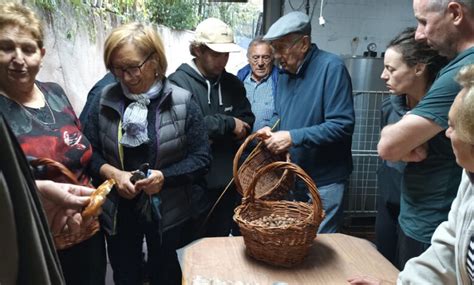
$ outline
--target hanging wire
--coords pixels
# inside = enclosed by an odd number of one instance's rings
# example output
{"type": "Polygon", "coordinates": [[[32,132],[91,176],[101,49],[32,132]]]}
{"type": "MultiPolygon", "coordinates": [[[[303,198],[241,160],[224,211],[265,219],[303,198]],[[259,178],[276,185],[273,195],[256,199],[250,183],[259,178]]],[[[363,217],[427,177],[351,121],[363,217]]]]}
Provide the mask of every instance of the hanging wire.
{"type": "MultiPolygon", "coordinates": [[[[293,12],[298,10],[298,11],[302,8],[305,3],[305,1],[303,0],[298,8],[295,8],[292,3],[292,0],[288,0],[289,5],[293,12]]],[[[318,0],[315,0],[314,3],[313,8],[312,6],[311,14],[308,15],[310,20],[311,21],[312,21],[315,9],[316,5],[317,7],[318,0]]]]}
{"type": "Polygon", "coordinates": [[[294,7],[291,0],[288,0],[289,5],[293,12],[294,11],[298,11],[302,8],[305,3],[305,0],[303,0],[301,1],[301,5],[297,8],[294,7]]]}
{"type": "Polygon", "coordinates": [[[310,21],[312,21],[315,9],[315,8],[317,5],[318,0],[315,0],[314,4],[311,11],[311,14],[309,15],[310,21]]]}
{"type": "MultiPolygon", "coordinates": [[[[324,0],[321,0],[320,14],[320,18],[324,17],[323,16],[323,12],[324,0]]],[[[326,3],[327,5],[327,0],[326,3]]],[[[314,12],[314,9],[313,10],[314,12]]]]}

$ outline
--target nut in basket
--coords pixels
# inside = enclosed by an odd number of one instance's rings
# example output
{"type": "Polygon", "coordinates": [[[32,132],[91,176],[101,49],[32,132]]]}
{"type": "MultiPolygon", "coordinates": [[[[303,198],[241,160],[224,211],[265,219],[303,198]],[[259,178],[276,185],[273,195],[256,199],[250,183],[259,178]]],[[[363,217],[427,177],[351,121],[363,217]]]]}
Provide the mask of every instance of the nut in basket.
{"type": "Polygon", "coordinates": [[[256,259],[274,265],[286,267],[291,267],[302,262],[310,249],[324,215],[320,197],[316,186],[310,177],[297,165],[285,162],[273,162],[258,171],[245,194],[242,204],[235,209],[234,219],[238,224],[246,246],[246,253],[256,259]],[[312,196],[312,204],[292,201],[266,201],[255,198],[255,186],[259,178],[265,173],[276,169],[284,169],[293,173],[305,182],[312,196]]]}

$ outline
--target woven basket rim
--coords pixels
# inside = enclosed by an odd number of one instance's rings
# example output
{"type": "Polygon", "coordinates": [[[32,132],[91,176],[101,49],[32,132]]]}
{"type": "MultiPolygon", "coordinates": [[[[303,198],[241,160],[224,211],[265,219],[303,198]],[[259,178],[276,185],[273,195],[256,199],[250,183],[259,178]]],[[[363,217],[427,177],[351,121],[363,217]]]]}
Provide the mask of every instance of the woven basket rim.
{"type": "MultiPolygon", "coordinates": [[[[88,239],[94,235],[100,228],[99,220],[96,218],[92,222],[85,227],[81,227],[80,232],[75,234],[68,233],[64,233],[54,234],[53,237],[54,242],[57,249],[65,249],[88,239]]],[[[53,168],[60,172],[68,183],[76,185],[81,185],[73,172],[69,170],[66,166],[59,162],[49,158],[42,157],[31,160],[30,163],[33,166],[38,166],[42,165],[53,168]]]]}
{"type": "MultiPolygon", "coordinates": [[[[258,133],[253,133],[248,136],[240,146],[236,153],[234,157],[233,164],[233,172],[234,182],[236,186],[236,190],[244,197],[246,189],[243,189],[240,179],[240,175],[243,175],[243,171],[250,165],[250,161],[265,151],[265,147],[263,143],[259,142],[252,151],[250,155],[246,159],[239,168],[239,162],[244,151],[250,143],[258,137],[258,133]]],[[[274,185],[270,188],[264,193],[260,193],[257,198],[262,199],[273,194],[287,179],[291,179],[291,173],[287,170],[285,168],[282,174],[274,184],[274,185]]],[[[267,150],[272,156],[276,156],[280,159],[284,158],[286,162],[290,162],[290,156],[288,152],[282,154],[276,155],[267,150]]]]}
{"type": "Polygon", "coordinates": [[[286,169],[293,173],[305,182],[311,195],[312,201],[312,205],[314,213],[314,219],[316,223],[318,219],[322,219],[324,216],[322,204],[318,189],[314,182],[304,170],[296,164],[287,162],[282,162],[278,161],[270,164],[261,168],[257,173],[248,188],[242,200],[242,205],[238,207],[247,205],[249,203],[254,203],[257,201],[260,203],[270,204],[273,203],[287,203],[291,204],[296,203],[303,203],[305,202],[287,201],[264,201],[255,197],[255,186],[258,180],[263,174],[276,169],[286,169]]]}

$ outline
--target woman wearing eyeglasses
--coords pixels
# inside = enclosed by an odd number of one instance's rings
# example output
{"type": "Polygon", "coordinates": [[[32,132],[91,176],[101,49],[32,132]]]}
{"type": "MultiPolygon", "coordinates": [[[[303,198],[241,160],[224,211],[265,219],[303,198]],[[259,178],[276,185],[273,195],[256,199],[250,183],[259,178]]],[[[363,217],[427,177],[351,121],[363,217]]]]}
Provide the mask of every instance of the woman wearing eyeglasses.
{"type": "Polygon", "coordinates": [[[109,195],[103,214],[110,260],[114,273],[115,284],[142,284],[144,275],[142,245],[144,236],[147,242],[149,271],[151,284],[181,284],[181,274],[175,250],[179,245],[181,233],[191,214],[190,196],[192,181],[206,173],[210,160],[208,140],[202,116],[190,93],[170,83],[165,76],[167,65],[164,49],[161,39],[153,28],[136,23],[132,23],[115,28],[105,41],[104,60],[106,66],[119,82],[106,86],[101,95],[93,99],[85,127],[85,133],[89,137],[94,149],[91,166],[91,171],[100,182],[113,177],[117,182],[116,188],[109,195]],[[132,172],[142,167],[145,162],[151,167],[133,184],[132,172]]]}

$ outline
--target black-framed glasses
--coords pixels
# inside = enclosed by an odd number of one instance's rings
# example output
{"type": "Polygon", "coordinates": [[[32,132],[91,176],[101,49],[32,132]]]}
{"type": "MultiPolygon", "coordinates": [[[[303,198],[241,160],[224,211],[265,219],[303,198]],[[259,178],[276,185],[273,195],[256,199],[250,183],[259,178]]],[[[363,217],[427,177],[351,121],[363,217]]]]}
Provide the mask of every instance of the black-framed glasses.
{"type": "Polygon", "coordinates": [[[118,77],[122,77],[126,71],[126,74],[127,72],[129,76],[136,77],[141,75],[141,69],[145,63],[149,60],[154,53],[154,51],[147,56],[141,64],[134,66],[129,66],[124,68],[114,67],[112,66],[111,70],[114,75],[118,77]]]}
{"type": "Polygon", "coordinates": [[[250,61],[254,63],[258,63],[260,58],[262,59],[264,63],[269,63],[272,59],[271,55],[253,55],[251,56],[250,57],[250,61]]]}

